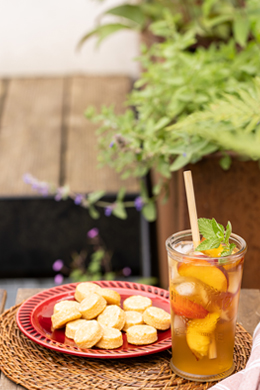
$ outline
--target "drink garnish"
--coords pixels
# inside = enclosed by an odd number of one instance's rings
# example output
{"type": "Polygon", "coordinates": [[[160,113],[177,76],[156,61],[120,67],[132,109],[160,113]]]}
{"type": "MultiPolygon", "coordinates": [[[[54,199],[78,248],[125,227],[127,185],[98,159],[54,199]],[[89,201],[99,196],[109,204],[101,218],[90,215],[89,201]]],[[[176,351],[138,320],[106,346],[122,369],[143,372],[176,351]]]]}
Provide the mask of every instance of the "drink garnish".
{"type": "Polygon", "coordinates": [[[231,255],[233,251],[236,246],[234,243],[230,243],[229,241],[232,230],[232,226],[229,220],[225,230],[224,226],[220,224],[213,218],[211,220],[206,218],[199,218],[198,221],[199,230],[204,239],[195,249],[195,251],[206,251],[221,247],[221,251],[219,255],[221,257],[225,257],[231,255]]]}

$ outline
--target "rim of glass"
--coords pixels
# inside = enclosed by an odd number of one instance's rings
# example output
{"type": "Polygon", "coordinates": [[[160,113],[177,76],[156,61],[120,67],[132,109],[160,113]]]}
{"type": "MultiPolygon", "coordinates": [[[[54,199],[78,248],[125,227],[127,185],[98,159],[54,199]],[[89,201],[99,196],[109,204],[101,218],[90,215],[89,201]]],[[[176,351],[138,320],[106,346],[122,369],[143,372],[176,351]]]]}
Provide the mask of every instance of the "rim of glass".
{"type": "MultiPolygon", "coordinates": [[[[178,261],[185,261],[194,260],[194,255],[190,255],[181,253],[172,247],[173,242],[175,244],[182,241],[182,239],[190,237],[190,241],[192,242],[192,236],[191,229],[188,229],[175,233],[169,237],[166,241],[166,247],[168,254],[172,255],[176,260],[178,257],[178,261]]],[[[247,245],[245,240],[241,237],[235,233],[231,233],[230,240],[238,245],[240,249],[235,253],[228,256],[212,257],[208,257],[211,261],[215,260],[224,259],[226,263],[231,262],[244,256],[247,250],[247,245]]],[[[205,260],[205,255],[196,255],[196,259],[201,260],[205,260]]]]}

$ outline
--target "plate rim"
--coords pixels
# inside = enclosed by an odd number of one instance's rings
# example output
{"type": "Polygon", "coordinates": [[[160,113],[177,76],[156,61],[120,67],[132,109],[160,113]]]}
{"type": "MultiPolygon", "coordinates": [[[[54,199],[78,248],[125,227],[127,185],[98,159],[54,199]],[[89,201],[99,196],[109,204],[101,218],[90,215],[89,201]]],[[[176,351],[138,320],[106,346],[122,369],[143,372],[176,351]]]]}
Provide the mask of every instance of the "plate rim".
{"type": "MultiPolygon", "coordinates": [[[[18,327],[23,334],[31,340],[40,345],[46,348],[60,352],[81,357],[100,358],[107,358],[111,359],[116,358],[129,358],[153,354],[171,348],[171,336],[152,344],[141,346],[133,346],[133,349],[121,350],[120,349],[114,350],[85,349],[85,350],[55,341],[50,338],[46,335],[45,336],[32,324],[32,316],[39,305],[56,296],[58,297],[75,291],[76,286],[83,282],[76,282],[52,287],[36,294],[24,301],[19,308],[16,315],[16,320],[18,327]]],[[[145,285],[140,283],[124,281],[94,281],[90,283],[95,283],[102,287],[106,288],[125,289],[131,291],[140,292],[140,294],[144,295],[148,293],[154,295],[161,300],[166,300],[170,303],[168,291],[156,286],[145,285]]]]}

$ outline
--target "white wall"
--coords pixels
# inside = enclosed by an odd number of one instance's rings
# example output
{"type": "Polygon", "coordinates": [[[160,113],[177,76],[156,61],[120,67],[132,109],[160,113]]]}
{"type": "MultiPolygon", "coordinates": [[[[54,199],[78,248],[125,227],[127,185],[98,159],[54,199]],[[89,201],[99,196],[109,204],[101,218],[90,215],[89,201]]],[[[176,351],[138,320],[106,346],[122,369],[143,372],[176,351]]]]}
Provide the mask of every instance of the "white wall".
{"type": "Polygon", "coordinates": [[[81,51],[76,52],[76,46],[81,37],[95,26],[97,18],[103,10],[120,4],[121,0],[106,0],[102,2],[95,0],[0,0],[0,77],[69,74],[76,73],[109,74],[124,74],[136,77],[139,71],[139,65],[134,59],[138,54],[138,47],[139,39],[138,34],[131,31],[122,31],[108,38],[96,50],[96,38],[92,38],[82,47],[81,51]]]}

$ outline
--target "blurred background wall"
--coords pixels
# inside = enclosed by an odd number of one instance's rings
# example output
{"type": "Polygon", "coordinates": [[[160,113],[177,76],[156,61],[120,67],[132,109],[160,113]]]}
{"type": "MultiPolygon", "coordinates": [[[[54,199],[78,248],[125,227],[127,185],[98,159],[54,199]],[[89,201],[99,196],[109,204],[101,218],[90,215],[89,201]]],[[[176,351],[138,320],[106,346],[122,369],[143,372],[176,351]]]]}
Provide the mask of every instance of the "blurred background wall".
{"type": "Polygon", "coordinates": [[[137,62],[132,60],[138,55],[138,34],[131,31],[122,31],[106,39],[99,48],[96,48],[96,38],[91,38],[78,52],[75,47],[83,35],[95,27],[99,16],[104,10],[120,4],[119,0],[107,0],[103,1],[93,0],[0,0],[0,77],[49,75],[79,73],[108,74],[124,74],[134,78],[138,75],[139,67],[137,62]]]}

